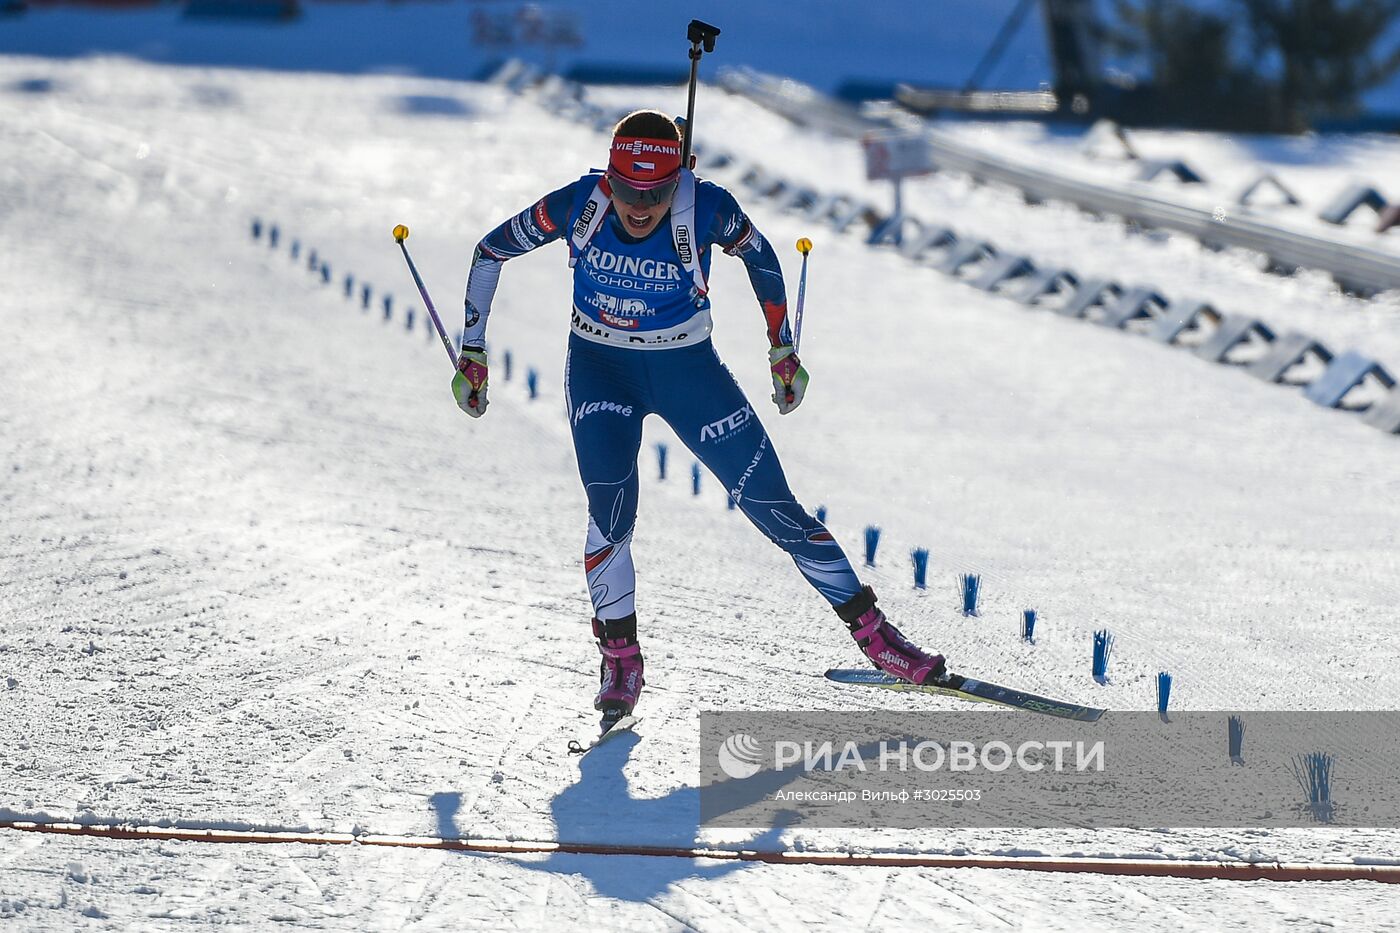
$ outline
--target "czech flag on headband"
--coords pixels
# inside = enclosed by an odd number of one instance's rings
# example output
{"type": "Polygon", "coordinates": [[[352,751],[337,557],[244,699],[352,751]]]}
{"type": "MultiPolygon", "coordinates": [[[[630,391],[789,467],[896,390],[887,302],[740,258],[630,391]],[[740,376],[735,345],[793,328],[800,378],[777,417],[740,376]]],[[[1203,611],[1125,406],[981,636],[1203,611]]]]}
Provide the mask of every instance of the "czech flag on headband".
{"type": "Polygon", "coordinates": [[[608,168],[632,187],[645,190],[672,182],[677,177],[681,162],[681,143],[677,141],[623,137],[616,137],[613,141],[608,168]]]}

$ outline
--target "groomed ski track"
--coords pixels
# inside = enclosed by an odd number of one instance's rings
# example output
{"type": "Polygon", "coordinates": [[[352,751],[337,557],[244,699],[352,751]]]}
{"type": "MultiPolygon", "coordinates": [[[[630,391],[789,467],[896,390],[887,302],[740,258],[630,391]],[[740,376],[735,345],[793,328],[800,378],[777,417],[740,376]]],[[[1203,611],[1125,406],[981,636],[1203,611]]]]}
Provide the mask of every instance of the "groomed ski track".
{"type": "MultiPolygon", "coordinates": [[[[300,827],[317,837],[563,841],[617,854],[550,851],[455,858],[435,847],[230,845],[17,832],[0,833],[0,916],[33,930],[258,928],[462,930],[575,925],[628,930],[960,927],[964,929],[1298,929],[1356,916],[1384,930],[1392,888],[1359,880],[1265,885],[1236,880],[948,868],[937,860],[1305,866],[1388,874],[1395,831],[801,830],[705,832],[696,825],[697,709],[953,708],[929,697],[856,696],[825,683],[819,672],[858,661],[844,631],[786,561],[725,504],[712,479],[692,498],[680,444],[662,428],[649,427],[636,551],[645,609],[647,735],[575,761],[563,747],[591,727],[595,660],[579,563],[584,515],[559,391],[569,286],[559,250],[508,265],[491,329],[493,351],[513,350],[516,379],[494,372],[489,414],[472,423],[453,406],[437,339],[402,324],[413,287],[388,231],[399,221],[412,227],[414,255],[440,308],[455,308],[470,248],[483,230],[599,160],[599,137],[486,87],[385,76],[352,78],[0,58],[0,208],[13,235],[0,255],[3,486],[0,490],[0,819],[9,823],[300,827]],[[809,864],[719,861],[713,851],[794,852],[809,864]],[[369,313],[340,296],[345,271],[377,290],[369,313]],[[282,228],[277,251],[248,237],[254,215],[282,228]],[[651,443],[671,444],[672,480],[656,481],[651,443]],[[312,247],[334,268],[327,287],[305,269],[312,247]],[[848,856],[924,860],[896,866],[817,861],[848,856]],[[522,385],[527,366],[540,371],[541,399],[530,403],[522,385]],[[460,116],[433,115],[428,98],[459,101],[460,116]],[[389,323],[376,303],[384,291],[397,296],[389,323]]],[[[761,321],[738,263],[717,258],[718,345],[771,432],[802,502],[829,506],[833,530],[853,553],[866,523],[884,527],[881,565],[867,575],[906,629],[987,678],[1115,709],[1149,709],[1155,672],[1173,671],[1181,708],[1385,708],[1400,691],[1393,650],[1400,509],[1395,439],[1188,356],[1002,303],[844,239],[754,211],[788,263],[797,235],[816,239],[803,340],[813,388],[797,414],[779,420],[767,400],[761,321]],[[1089,679],[1089,633],[1108,624],[1120,638],[1107,686],[1089,679]],[[983,618],[957,614],[953,578],[962,571],[983,574],[983,618]],[[905,555],[916,544],[932,549],[930,592],[910,590],[905,555]],[[1043,613],[1034,649],[1014,637],[1020,608],[1043,613]]],[[[792,171],[855,173],[846,150],[705,89],[705,124],[726,145],[791,155],[792,171]]],[[[1072,240],[1078,220],[1018,207],[1025,236],[1072,240]]],[[[1162,245],[1125,239],[1115,262],[1149,264],[1162,245]]]]}

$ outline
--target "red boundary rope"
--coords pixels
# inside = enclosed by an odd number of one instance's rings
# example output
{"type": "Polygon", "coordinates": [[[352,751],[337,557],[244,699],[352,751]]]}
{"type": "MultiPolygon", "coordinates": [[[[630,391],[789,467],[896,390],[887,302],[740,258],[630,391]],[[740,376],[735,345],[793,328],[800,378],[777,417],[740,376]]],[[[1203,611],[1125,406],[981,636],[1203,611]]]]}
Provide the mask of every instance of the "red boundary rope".
{"type": "Polygon", "coordinates": [[[562,854],[692,858],[776,864],[875,867],[980,868],[1029,871],[1228,880],[1317,881],[1362,880],[1390,884],[1400,883],[1400,865],[1378,865],[1299,863],[1261,863],[1178,860],[1140,860],[1101,858],[950,856],[885,853],[842,853],[750,851],[696,847],[483,839],[448,839],[420,836],[172,828],[132,825],[105,825],[0,821],[0,830],[132,840],[185,841],[210,843],[344,845],[416,848],[503,855],[562,854]]]}

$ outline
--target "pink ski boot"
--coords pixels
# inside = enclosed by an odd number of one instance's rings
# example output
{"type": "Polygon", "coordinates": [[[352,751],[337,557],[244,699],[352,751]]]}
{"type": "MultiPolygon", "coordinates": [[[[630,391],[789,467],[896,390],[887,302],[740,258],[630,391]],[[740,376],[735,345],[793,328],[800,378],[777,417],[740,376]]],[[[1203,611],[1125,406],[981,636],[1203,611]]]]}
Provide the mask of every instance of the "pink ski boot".
{"type": "Polygon", "coordinates": [[[595,618],[592,622],[593,630],[603,657],[600,666],[601,687],[595,701],[595,709],[619,716],[630,715],[644,685],[643,660],[636,634],[636,616],[634,612],[621,619],[602,621],[595,618]]]}
{"type": "Polygon", "coordinates": [[[882,611],[875,605],[876,598],[872,589],[867,585],[851,600],[836,608],[837,613],[847,625],[861,650],[877,669],[907,682],[921,684],[940,678],[944,675],[944,659],[942,655],[930,655],[909,642],[886,618],[882,611]]]}

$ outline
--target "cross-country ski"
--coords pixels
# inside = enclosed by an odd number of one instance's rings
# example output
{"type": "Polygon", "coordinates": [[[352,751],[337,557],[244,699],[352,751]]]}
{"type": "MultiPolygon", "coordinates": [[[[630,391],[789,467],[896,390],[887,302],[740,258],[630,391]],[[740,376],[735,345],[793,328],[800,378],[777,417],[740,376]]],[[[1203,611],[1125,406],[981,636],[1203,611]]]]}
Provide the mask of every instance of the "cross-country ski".
{"type": "Polygon", "coordinates": [[[636,724],[640,721],[640,717],[628,715],[616,719],[604,718],[599,735],[585,743],[575,739],[569,741],[568,752],[572,755],[580,755],[585,754],[610,739],[622,734],[633,731],[636,724]]]}
{"type": "Polygon", "coordinates": [[[824,674],[828,680],[845,685],[866,686],[901,692],[912,692],[946,696],[969,701],[991,703],[1015,709],[1068,719],[1090,722],[1098,720],[1105,710],[1041,696],[1031,693],[951,673],[920,684],[914,684],[876,670],[832,669],[824,674]]]}

